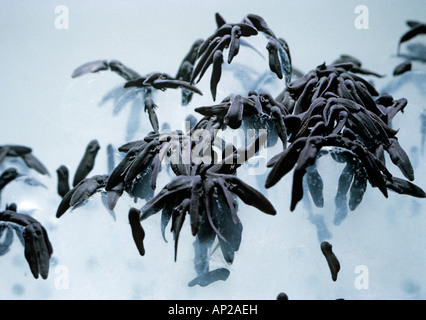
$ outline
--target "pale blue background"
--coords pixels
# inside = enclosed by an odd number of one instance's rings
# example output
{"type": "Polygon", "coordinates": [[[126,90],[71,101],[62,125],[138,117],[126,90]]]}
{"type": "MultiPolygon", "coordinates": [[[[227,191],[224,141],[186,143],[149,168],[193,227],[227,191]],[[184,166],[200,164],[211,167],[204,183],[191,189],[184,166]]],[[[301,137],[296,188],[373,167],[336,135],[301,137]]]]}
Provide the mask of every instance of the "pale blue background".
{"type": "MultiPolygon", "coordinates": [[[[0,258],[0,299],[274,299],[281,290],[296,299],[422,299],[426,297],[425,259],[426,237],[424,233],[426,222],[423,201],[393,194],[387,200],[375,189],[369,188],[362,205],[339,226],[333,225],[336,164],[330,161],[322,167],[330,177],[326,190],[326,207],[315,212],[323,215],[334,237],[330,240],[342,266],[337,282],[332,282],[325,260],[320,251],[315,229],[301,204],[295,212],[289,213],[291,174],[267,194],[279,211],[277,217],[268,217],[241,204],[240,215],[244,225],[243,242],[234,262],[229,279],[204,288],[188,288],[187,284],[195,275],[192,264],[192,237],[188,229],[182,232],[177,263],[173,262],[173,238],[168,234],[169,244],[162,241],[157,216],[146,222],[146,256],[139,257],[132,241],[127,220],[128,207],[135,205],[131,199],[124,197],[117,206],[115,222],[101,204],[99,196],[85,206],[67,213],[59,220],[53,216],[60,199],[55,192],[56,168],[66,163],[73,173],[86,145],[92,138],[98,138],[102,148],[94,173],[104,173],[106,168],[105,152],[108,142],[118,146],[126,141],[125,128],[129,120],[129,107],[113,114],[113,104],[98,105],[103,96],[124,82],[109,72],[72,80],[70,76],[73,70],[84,62],[100,59],[118,59],[143,74],[158,71],[174,74],[193,41],[209,36],[215,29],[214,13],[219,12],[229,22],[239,22],[248,12],[263,16],[277,35],[286,39],[290,47],[294,66],[306,72],[325,62],[330,63],[344,52],[361,59],[365,67],[388,76],[381,80],[373,79],[379,88],[392,81],[392,69],[402,60],[394,56],[399,38],[407,30],[405,19],[426,21],[425,0],[312,1],[193,1],[24,1],[0,0],[0,144],[21,144],[31,146],[35,154],[50,170],[51,178],[35,176],[48,186],[49,190],[31,188],[15,184],[3,193],[1,206],[12,200],[33,209],[34,215],[47,227],[55,251],[48,280],[33,279],[23,255],[23,247],[16,241],[8,254],[0,258]],[[369,30],[358,30],[354,27],[355,7],[361,4],[367,5],[369,12],[369,30]],[[63,4],[69,8],[69,30],[57,30],[54,25],[56,6],[63,4]],[[366,265],[369,271],[369,290],[359,290],[353,285],[357,275],[354,271],[357,265],[366,265]],[[61,287],[65,274],[66,270],[68,288],[61,287]]],[[[401,143],[407,151],[419,143],[419,113],[424,107],[425,92],[420,92],[411,84],[392,94],[397,98],[408,97],[407,113],[398,115],[397,123],[401,143]]],[[[180,106],[180,94],[168,91],[160,97],[159,121],[179,124],[194,107],[211,103],[207,76],[199,85],[205,94],[186,108],[180,106]]],[[[424,159],[420,158],[415,182],[425,189],[424,159]]],[[[217,257],[212,263],[222,267],[223,262],[217,257]]],[[[425,67],[416,63],[419,71],[425,67]]],[[[222,93],[229,87],[221,87],[222,93]]]]}

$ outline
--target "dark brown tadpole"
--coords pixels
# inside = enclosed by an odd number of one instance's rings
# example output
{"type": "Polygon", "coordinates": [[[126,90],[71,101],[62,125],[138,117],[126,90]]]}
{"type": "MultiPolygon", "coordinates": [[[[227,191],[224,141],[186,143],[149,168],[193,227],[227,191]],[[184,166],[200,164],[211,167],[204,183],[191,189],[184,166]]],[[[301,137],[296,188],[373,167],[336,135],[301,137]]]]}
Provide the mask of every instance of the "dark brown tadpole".
{"type": "Polygon", "coordinates": [[[33,169],[44,175],[50,175],[49,172],[45,166],[41,163],[39,159],[35,157],[32,153],[29,153],[21,155],[21,157],[24,161],[28,167],[33,169]]]}
{"type": "Polygon", "coordinates": [[[96,73],[102,71],[110,70],[110,71],[114,72],[122,77],[127,81],[136,79],[141,76],[135,71],[124,65],[118,60],[112,60],[108,62],[107,60],[97,60],[95,61],[88,62],[80,66],[74,70],[71,76],[72,78],[76,78],[90,73],[96,73]]]}
{"type": "Polygon", "coordinates": [[[93,168],[95,164],[95,160],[99,149],[100,149],[100,145],[96,139],[91,141],[90,141],[86,148],[86,151],[79,164],[76,171],[73,182],[73,187],[74,187],[81,181],[85,178],[86,178],[93,168]]]}
{"type": "Polygon", "coordinates": [[[59,195],[63,198],[68,191],[70,190],[69,183],[69,173],[68,169],[65,165],[61,165],[56,171],[57,173],[57,177],[58,181],[57,186],[57,191],[59,195]]]}
{"type": "Polygon", "coordinates": [[[49,271],[50,258],[53,252],[53,249],[48,236],[46,229],[41,225],[39,221],[28,215],[15,212],[17,211],[16,205],[13,204],[4,211],[0,213],[0,221],[15,224],[23,228],[22,233],[22,237],[24,241],[24,254],[34,278],[38,279],[41,274],[42,279],[47,279],[49,271]]]}
{"type": "Polygon", "coordinates": [[[268,41],[266,48],[268,50],[269,54],[269,64],[270,70],[276,74],[279,79],[282,79],[283,77],[281,65],[281,60],[280,62],[279,55],[278,42],[275,40],[273,40],[272,39],[268,41]]]}
{"type": "Polygon", "coordinates": [[[340,264],[334,253],[332,251],[332,245],[326,241],[321,242],[321,250],[325,257],[329,266],[333,282],[337,280],[337,275],[340,269],[340,264]]]}
{"type": "Polygon", "coordinates": [[[140,76],[137,72],[126,66],[124,64],[117,60],[111,60],[108,65],[109,65],[110,70],[116,73],[128,81],[136,79],[140,77],[140,76]]]}
{"type": "Polygon", "coordinates": [[[0,176],[0,191],[9,183],[20,176],[21,175],[17,172],[16,168],[7,168],[0,176]]]}
{"type": "Polygon", "coordinates": [[[13,211],[13,212],[17,212],[17,207],[16,203],[12,203],[10,204],[6,204],[6,210],[13,211]]]}
{"type": "Polygon", "coordinates": [[[1,164],[6,157],[20,157],[24,161],[28,168],[34,169],[41,174],[46,175],[50,175],[46,167],[41,163],[39,159],[35,157],[32,153],[32,149],[28,147],[19,145],[4,145],[0,147],[0,162],[1,164]]]}
{"type": "Polygon", "coordinates": [[[282,292],[281,292],[277,295],[276,300],[289,300],[288,297],[288,295],[286,293],[282,292]]]}
{"type": "Polygon", "coordinates": [[[241,29],[238,25],[234,25],[231,31],[231,41],[229,46],[228,63],[229,64],[231,63],[233,58],[238,54],[240,45],[240,38],[242,35],[241,29]]]}
{"type": "Polygon", "coordinates": [[[94,176],[81,180],[76,186],[71,189],[63,196],[61,201],[57,209],[56,217],[59,218],[70,208],[82,203],[88,199],[99,190],[105,187],[108,179],[108,175],[94,175],[94,176]]]}
{"type": "Polygon", "coordinates": [[[355,162],[354,167],[354,172],[352,184],[349,193],[349,198],[348,205],[350,210],[353,211],[358,207],[362,200],[365,192],[366,192],[368,179],[366,175],[365,171],[361,166],[359,162],[355,162]]]}
{"type": "Polygon", "coordinates": [[[265,19],[260,16],[253,14],[248,14],[243,18],[243,22],[248,24],[250,25],[251,24],[258,30],[274,38],[276,38],[276,36],[272,30],[269,27],[265,19]]]}
{"type": "Polygon", "coordinates": [[[158,133],[159,131],[159,123],[157,115],[155,111],[156,107],[157,109],[158,107],[154,102],[151,97],[146,97],[144,101],[145,109],[144,107],[145,112],[147,112],[148,113],[150,122],[153,129],[155,133],[158,133]]]}
{"type": "Polygon", "coordinates": [[[193,85],[188,82],[179,80],[169,79],[159,79],[152,82],[152,87],[156,89],[163,90],[163,91],[167,89],[168,88],[174,89],[179,88],[185,89],[198,94],[202,96],[202,93],[197,87],[193,85]]]}
{"type": "Polygon", "coordinates": [[[392,162],[400,169],[402,173],[408,180],[413,181],[414,179],[414,170],[410,161],[409,157],[400,145],[397,138],[393,137],[394,138],[389,138],[390,144],[387,150],[392,162]]]}
{"type": "Polygon", "coordinates": [[[393,76],[398,76],[404,73],[412,70],[412,65],[411,61],[407,60],[399,64],[394,68],[393,72],[393,76]]]}
{"type": "MultiPolygon", "coordinates": [[[[191,77],[197,57],[198,51],[200,47],[204,41],[203,39],[197,39],[192,45],[189,51],[183,59],[180,65],[177,73],[175,79],[187,82],[191,81],[191,77]]],[[[182,105],[184,106],[188,105],[192,98],[193,92],[183,88],[182,93],[182,105]]]]}
{"type": "Polygon", "coordinates": [[[386,180],[386,187],[400,194],[406,194],[414,197],[421,198],[425,198],[426,194],[423,190],[423,189],[416,185],[408,181],[396,177],[392,177],[392,181],[388,180],[386,180]]]}
{"type": "Polygon", "coordinates": [[[91,73],[107,70],[109,69],[108,61],[104,60],[98,60],[94,61],[88,62],[80,66],[74,70],[71,76],[73,78],[79,77],[86,74],[91,73]]]}
{"type": "Polygon", "coordinates": [[[405,33],[400,39],[399,43],[398,44],[397,52],[399,55],[400,51],[400,48],[402,43],[406,42],[419,35],[426,34],[426,24],[420,22],[416,22],[410,21],[409,24],[410,30],[405,33]]]}
{"type": "Polygon", "coordinates": [[[144,229],[142,227],[140,223],[140,211],[132,207],[129,211],[129,221],[132,231],[132,235],[135,243],[140,254],[142,257],[145,253],[143,242],[145,235],[144,229]]]}
{"type": "Polygon", "coordinates": [[[227,113],[224,118],[224,123],[228,125],[231,129],[236,129],[240,127],[243,119],[244,103],[242,96],[238,95],[236,95],[232,101],[227,113]]]}
{"type": "Polygon", "coordinates": [[[211,80],[210,84],[210,88],[212,95],[213,100],[215,101],[217,92],[217,86],[220,80],[222,71],[223,57],[222,51],[217,51],[214,53],[213,60],[213,64],[211,80]]]}
{"type": "Polygon", "coordinates": [[[227,23],[226,22],[224,18],[217,12],[215,14],[215,18],[216,24],[218,28],[222,27],[222,26],[227,23]]]}

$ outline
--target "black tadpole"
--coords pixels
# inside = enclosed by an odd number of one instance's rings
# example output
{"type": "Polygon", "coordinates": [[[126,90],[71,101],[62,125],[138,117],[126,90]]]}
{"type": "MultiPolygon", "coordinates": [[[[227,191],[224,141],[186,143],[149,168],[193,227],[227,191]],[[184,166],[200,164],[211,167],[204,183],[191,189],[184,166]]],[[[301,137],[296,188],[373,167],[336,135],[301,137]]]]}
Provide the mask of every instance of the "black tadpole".
{"type": "Polygon", "coordinates": [[[95,163],[95,159],[100,148],[100,146],[97,140],[96,139],[91,141],[90,141],[86,148],[86,149],[85,153],[80,162],[76,171],[73,182],[73,187],[74,187],[81,181],[85,178],[86,178],[93,168],[95,163]]]}
{"type": "Polygon", "coordinates": [[[326,259],[331,272],[332,280],[335,281],[337,280],[337,275],[340,269],[340,264],[334,253],[332,251],[332,245],[326,241],[321,242],[321,250],[324,255],[326,259]]]}
{"type": "Polygon", "coordinates": [[[412,65],[411,61],[407,60],[399,64],[395,67],[393,72],[393,76],[398,76],[406,72],[411,71],[412,67],[412,65]]]}
{"type": "Polygon", "coordinates": [[[216,99],[217,90],[217,86],[220,80],[222,71],[223,57],[222,51],[217,51],[214,53],[213,60],[213,66],[211,79],[210,84],[210,88],[212,95],[213,101],[217,100],[216,99]]]}
{"type": "Polygon", "coordinates": [[[23,228],[22,235],[24,247],[24,254],[34,278],[38,279],[41,274],[42,279],[47,279],[49,271],[50,258],[53,252],[53,249],[48,237],[47,231],[39,221],[28,215],[15,212],[17,211],[16,205],[8,206],[6,210],[0,213],[0,221],[2,221],[16,225],[23,228]]]}
{"type": "Polygon", "coordinates": [[[59,195],[63,198],[70,190],[69,183],[69,173],[68,169],[65,165],[61,165],[56,171],[57,173],[57,177],[58,181],[57,186],[57,191],[59,195]]]}
{"type": "Polygon", "coordinates": [[[99,189],[104,188],[108,179],[108,175],[96,175],[82,180],[74,187],[67,192],[63,197],[57,209],[56,216],[59,219],[70,207],[74,207],[84,202],[91,196],[96,193],[99,189]]]}
{"type": "Polygon", "coordinates": [[[43,175],[50,175],[46,167],[41,163],[39,159],[35,157],[32,153],[32,149],[28,147],[19,145],[2,145],[0,148],[0,163],[2,163],[6,157],[20,157],[24,161],[28,168],[34,169],[38,172],[43,175]]]}
{"type": "Polygon", "coordinates": [[[0,176],[0,191],[9,183],[20,176],[21,175],[17,172],[16,168],[7,168],[0,176]]]}
{"type": "Polygon", "coordinates": [[[270,70],[276,74],[279,79],[282,79],[283,77],[280,59],[279,58],[279,52],[278,45],[279,45],[277,41],[273,39],[272,39],[268,41],[266,48],[268,50],[269,54],[269,64],[270,70]]]}
{"type": "Polygon", "coordinates": [[[426,24],[419,22],[408,21],[410,22],[406,24],[410,27],[410,30],[406,32],[406,33],[402,35],[398,44],[397,52],[399,56],[400,51],[400,47],[402,43],[406,42],[419,35],[426,34],[426,24]]]}
{"type": "Polygon", "coordinates": [[[288,297],[288,295],[286,293],[282,292],[281,292],[277,295],[276,300],[289,300],[288,297]]]}
{"type": "Polygon", "coordinates": [[[140,211],[134,208],[131,208],[129,212],[129,222],[132,230],[132,234],[134,241],[141,256],[145,255],[145,248],[144,250],[143,240],[145,236],[145,233],[140,223],[140,211]]]}

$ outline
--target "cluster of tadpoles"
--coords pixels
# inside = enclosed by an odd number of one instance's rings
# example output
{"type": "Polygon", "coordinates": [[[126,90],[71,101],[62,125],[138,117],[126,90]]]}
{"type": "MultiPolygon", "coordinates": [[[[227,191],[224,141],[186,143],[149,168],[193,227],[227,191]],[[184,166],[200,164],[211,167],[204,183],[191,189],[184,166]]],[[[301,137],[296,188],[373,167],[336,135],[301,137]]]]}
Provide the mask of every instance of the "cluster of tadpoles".
{"type": "MultiPolygon", "coordinates": [[[[44,279],[48,277],[50,259],[53,250],[46,231],[39,221],[27,214],[17,212],[17,206],[15,203],[7,204],[4,211],[0,212],[0,237],[5,235],[4,239],[0,244],[0,256],[8,252],[13,242],[13,229],[25,248],[25,257],[35,278],[40,276],[44,279]]],[[[4,145],[0,147],[0,165],[7,158],[19,158],[23,160],[27,167],[34,170],[43,175],[49,175],[48,171],[38,158],[32,153],[32,149],[26,146],[18,145],[4,145]]],[[[11,167],[3,171],[0,177],[0,194],[9,183],[26,175],[18,172],[17,168],[11,167]]]]}
{"type": "MultiPolygon", "coordinates": [[[[386,198],[389,190],[417,197],[426,197],[426,193],[413,183],[414,171],[407,155],[398,142],[397,131],[391,127],[392,118],[408,104],[405,98],[395,100],[388,94],[380,94],[360,74],[381,76],[361,67],[361,63],[345,56],[329,65],[323,64],[291,83],[292,66],[288,45],[282,38],[278,38],[261,17],[249,13],[240,23],[228,23],[217,13],[217,29],[209,38],[195,42],[181,64],[175,78],[163,73],[150,73],[144,76],[116,61],[100,60],[84,64],[74,71],[72,78],[109,69],[125,79],[124,88],[138,88],[143,91],[145,110],[149,115],[153,130],[144,139],[128,142],[117,149],[124,154],[119,164],[112,166],[109,174],[90,176],[100,146],[95,139],[89,143],[70,187],[68,170],[64,165],[58,168],[58,192],[62,198],[55,215],[59,218],[69,209],[80,205],[97,192],[102,192],[108,210],[113,210],[123,193],[147,200],[140,209],[130,208],[128,217],[134,241],[140,255],[145,255],[144,238],[146,234],[140,222],[161,211],[161,232],[166,242],[165,229],[170,222],[175,244],[176,261],[179,235],[188,214],[192,234],[195,238],[195,269],[198,276],[188,284],[206,286],[216,280],[226,280],[230,272],[225,267],[209,271],[209,257],[216,239],[226,262],[231,264],[242,240],[242,224],[237,214],[238,206],[237,198],[267,214],[276,215],[276,209],[264,195],[237,177],[237,169],[258,152],[274,134],[281,139],[283,150],[270,159],[267,166],[272,168],[265,181],[265,188],[271,188],[293,169],[290,211],[294,210],[304,195],[304,179],[314,204],[318,207],[324,206],[323,181],[316,167],[318,158],[329,153],[334,160],[345,165],[339,179],[336,197],[336,225],[343,220],[349,210],[355,210],[361,202],[368,184],[378,188],[386,198]],[[179,131],[159,132],[159,124],[152,95],[156,90],[182,89],[182,104],[187,106],[193,93],[203,94],[193,83],[200,81],[208,68],[212,66],[210,89],[214,101],[222,69],[224,49],[229,49],[227,62],[231,63],[242,45],[249,45],[242,38],[263,33],[268,41],[266,47],[269,54],[269,69],[281,80],[285,75],[285,88],[276,98],[264,90],[249,92],[247,96],[230,95],[216,105],[194,108],[203,117],[186,132],[179,131]],[[253,126],[260,118],[273,132],[258,134],[249,145],[238,148],[228,145],[217,136],[218,130],[253,126]],[[160,170],[166,157],[175,177],[154,195],[160,170]],[[400,170],[405,179],[392,175],[386,166],[385,151],[400,170]],[[212,146],[218,143],[223,146],[221,155],[212,146]]],[[[33,274],[47,277],[48,263],[52,250],[45,229],[32,218],[19,214],[12,206],[0,214],[0,220],[14,222],[24,227],[25,253],[33,274]]],[[[26,149],[10,146],[0,147],[0,158],[7,156],[21,156],[28,166],[43,173],[43,167],[26,149]]],[[[322,242],[321,247],[335,282],[340,265],[328,242],[322,242]]]]}
{"type": "Polygon", "coordinates": [[[412,20],[407,20],[406,24],[410,29],[402,35],[399,41],[397,48],[397,56],[404,58],[404,61],[399,64],[394,68],[393,75],[398,76],[404,73],[412,70],[412,61],[419,61],[425,63],[426,61],[426,57],[424,57],[424,53],[425,47],[418,44],[412,47],[418,49],[410,51],[420,51],[420,52],[407,54],[401,52],[401,46],[416,37],[420,35],[426,35],[426,23],[421,22],[412,20]]]}
{"type": "MultiPolygon", "coordinates": [[[[215,120],[208,121],[204,119],[196,124],[188,133],[176,132],[156,134],[152,132],[142,140],[132,141],[117,149],[126,154],[109,175],[96,175],[88,178],[87,175],[64,195],[56,213],[59,219],[69,208],[78,206],[98,191],[104,192],[108,209],[113,210],[120,196],[125,192],[140,198],[145,197],[148,201],[140,210],[133,208],[129,211],[129,221],[136,246],[141,255],[146,254],[143,242],[145,234],[140,222],[161,210],[161,231],[166,242],[165,230],[170,221],[175,243],[175,260],[177,257],[177,248],[180,231],[188,213],[192,232],[196,239],[196,270],[200,278],[190,283],[205,285],[220,278],[229,273],[228,269],[220,268],[209,272],[208,253],[217,237],[225,262],[232,263],[241,241],[242,225],[237,213],[238,205],[235,198],[236,195],[245,203],[271,215],[276,214],[276,210],[266,197],[236,176],[237,169],[256,153],[266,142],[267,137],[265,133],[258,134],[249,146],[237,149],[231,145],[225,145],[222,154],[217,154],[213,147],[217,132],[215,120]],[[134,190],[155,190],[159,171],[163,161],[168,158],[171,169],[176,177],[151,198],[134,190]],[[198,139],[200,134],[204,134],[204,139],[198,139]]],[[[83,156],[82,163],[87,161],[83,156]]]]}
{"type": "Polygon", "coordinates": [[[40,222],[27,214],[18,213],[16,204],[12,203],[6,207],[6,211],[0,212],[0,221],[8,223],[11,227],[7,229],[4,225],[0,225],[0,234],[7,230],[6,241],[6,245],[11,246],[13,236],[12,231],[14,229],[18,237],[25,248],[25,257],[30,267],[31,272],[36,279],[41,275],[42,279],[47,279],[49,270],[50,258],[53,252],[52,246],[49,240],[47,232],[40,222]]]}
{"type": "Polygon", "coordinates": [[[407,103],[406,99],[395,100],[388,94],[379,95],[373,86],[361,77],[350,72],[352,67],[350,62],[327,66],[323,64],[287,86],[282,96],[296,101],[291,109],[292,113],[284,118],[289,138],[290,146],[270,160],[267,166],[272,168],[264,185],[268,188],[273,186],[294,167],[291,211],[303,197],[303,185],[302,180],[305,174],[310,193],[315,204],[321,208],[323,204],[322,188],[323,182],[315,166],[316,159],[328,152],[323,147],[332,147],[330,153],[333,159],[346,165],[340,177],[336,197],[336,204],[339,204],[339,214],[346,212],[345,204],[348,191],[349,191],[349,207],[352,211],[360,204],[368,182],[371,186],[376,187],[387,197],[387,190],[390,189],[396,192],[424,198],[426,194],[418,187],[409,181],[414,181],[414,170],[407,155],[399,143],[396,135],[398,130],[390,128],[391,122],[397,112],[402,111],[407,103]],[[392,162],[396,165],[407,180],[393,176],[386,167],[385,152],[389,155],[392,162]]]}
{"type": "Polygon", "coordinates": [[[422,22],[418,21],[411,20],[407,20],[406,23],[409,28],[409,30],[401,36],[400,40],[398,44],[398,48],[397,50],[399,54],[400,52],[400,48],[402,44],[412,39],[417,36],[426,34],[426,24],[422,22]]]}
{"type": "MultiPolygon", "coordinates": [[[[216,132],[228,124],[232,128],[237,128],[241,123],[239,114],[243,114],[243,109],[250,109],[240,96],[230,99],[230,110],[224,118],[213,116],[209,114],[196,123],[186,134],[178,130],[159,134],[157,120],[152,108],[147,107],[147,99],[150,99],[153,89],[182,88],[183,105],[188,103],[189,93],[202,93],[192,84],[197,76],[199,81],[209,66],[213,66],[211,92],[214,100],[216,95],[216,88],[220,78],[221,64],[217,63],[219,56],[226,47],[230,50],[228,64],[237,54],[243,37],[257,35],[260,31],[269,39],[267,47],[269,53],[270,69],[281,79],[285,73],[288,82],[291,71],[290,57],[287,44],[276,37],[263,18],[255,15],[247,15],[241,23],[232,24],[226,23],[217,13],[216,18],[218,28],[214,34],[205,41],[197,40],[181,64],[176,79],[165,74],[153,73],[141,78],[134,71],[117,62],[96,61],[85,64],[74,71],[73,77],[109,69],[126,78],[125,88],[138,87],[146,91],[149,87],[149,94],[145,101],[145,110],[149,110],[150,118],[153,130],[142,140],[132,141],[117,149],[126,154],[109,175],[86,177],[64,194],[55,216],[60,217],[70,208],[81,204],[97,191],[103,191],[106,195],[108,208],[113,211],[119,197],[125,192],[138,198],[143,198],[149,201],[139,210],[132,208],[129,213],[129,220],[136,245],[140,254],[145,255],[143,243],[145,233],[139,222],[160,211],[162,212],[161,227],[164,239],[166,226],[171,221],[175,244],[175,260],[179,235],[187,213],[189,214],[192,233],[196,238],[196,270],[199,276],[189,284],[206,285],[215,279],[223,278],[230,272],[226,269],[220,268],[209,272],[208,253],[217,237],[225,261],[231,263],[240,244],[242,228],[241,222],[237,215],[236,195],[245,203],[255,207],[268,214],[275,214],[276,210],[266,197],[236,176],[237,168],[254,155],[266,141],[266,134],[260,134],[246,147],[237,148],[222,141],[222,155],[212,149],[218,138],[216,132]],[[151,199],[149,189],[155,190],[158,174],[162,163],[167,156],[170,160],[170,167],[176,177],[151,199]]],[[[285,136],[281,113],[270,94],[266,93],[258,95],[254,93],[252,112],[265,115],[278,123],[280,138],[285,136]]]]}
{"type": "Polygon", "coordinates": [[[248,37],[257,35],[261,32],[268,40],[266,47],[268,54],[269,68],[280,80],[285,76],[286,82],[290,82],[292,72],[289,48],[285,40],[276,36],[263,18],[257,15],[251,14],[246,15],[240,23],[227,23],[218,13],[216,16],[217,30],[200,45],[197,55],[198,61],[195,66],[190,79],[192,84],[198,76],[197,84],[211,64],[212,66],[212,71],[210,83],[210,88],[213,100],[216,99],[217,86],[220,80],[222,72],[222,64],[224,63],[223,52],[224,48],[229,48],[227,61],[229,65],[240,50],[240,45],[248,45],[241,37],[248,37]]]}

